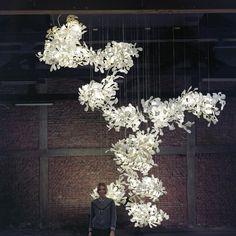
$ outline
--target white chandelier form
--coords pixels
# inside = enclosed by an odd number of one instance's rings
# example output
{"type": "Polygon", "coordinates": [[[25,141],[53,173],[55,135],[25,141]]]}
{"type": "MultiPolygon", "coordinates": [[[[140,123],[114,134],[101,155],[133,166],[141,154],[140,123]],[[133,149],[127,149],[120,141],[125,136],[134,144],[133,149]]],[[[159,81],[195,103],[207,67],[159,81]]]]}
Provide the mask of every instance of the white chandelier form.
{"type": "MultiPolygon", "coordinates": [[[[47,32],[45,44],[43,53],[38,53],[39,60],[51,65],[50,71],[56,70],[64,67],[75,68],[79,66],[89,65],[94,66],[95,70],[102,73],[107,72],[107,76],[100,82],[90,81],[90,83],[79,88],[79,100],[82,105],[85,105],[85,111],[97,109],[101,111],[109,129],[114,128],[118,133],[121,127],[130,128],[134,133],[112,145],[111,151],[114,153],[114,160],[118,166],[117,169],[120,173],[119,179],[108,185],[108,191],[107,196],[113,199],[117,206],[124,204],[127,211],[135,227],[154,227],[161,224],[164,219],[168,220],[170,216],[162,210],[158,208],[157,204],[161,196],[167,193],[162,181],[156,177],[147,175],[151,168],[158,165],[153,161],[153,155],[160,152],[159,147],[164,128],[169,128],[169,130],[174,130],[176,126],[184,129],[190,133],[189,127],[193,126],[194,122],[188,122],[184,123],[184,113],[189,112],[198,117],[208,121],[208,127],[211,123],[216,124],[218,121],[217,117],[224,108],[226,96],[222,92],[204,95],[195,89],[191,90],[183,91],[179,97],[163,101],[159,98],[155,98],[151,97],[147,100],[141,99],[142,109],[129,104],[126,106],[117,107],[118,101],[116,93],[119,89],[116,80],[122,78],[121,73],[126,74],[133,65],[133,57],[138,57],[143,48],[137,48],[135,44],[114,41],[107,43],[104,50],[100,49],[96,51],[86,45],[86,43],[81,41],[83,35],[86,31],[86,27],[78,21],[76,16],[68,16],[66,24],[60,27],[54,27],[47,32]],[[141,123],[146,123],[151,121],[152,126],[143,131],[140,127],[141,123]]],[[[92,198],[97,198],[98,196],[96,189],[93,189],[92,198]]]]}

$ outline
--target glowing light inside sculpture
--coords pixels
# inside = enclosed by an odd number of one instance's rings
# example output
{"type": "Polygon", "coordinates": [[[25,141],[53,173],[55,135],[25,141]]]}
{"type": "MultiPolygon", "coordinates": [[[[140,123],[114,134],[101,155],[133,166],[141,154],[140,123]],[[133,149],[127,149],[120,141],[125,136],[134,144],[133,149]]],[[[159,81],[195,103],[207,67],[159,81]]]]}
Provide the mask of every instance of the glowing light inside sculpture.
{"type": "MultiPolygon", "coordinates": [[[[61,27],[54,27],[48,31],[46,38],[45,45],[43,53],[38,53],[39,60],[51,65],[51,71],[59,69],[63,67],[75,68],[79,66],[89,65],[94,66],[95,70],[102,73],[107,72],[107,75],[100,83],[93,81],[79,89],[79,100],[82,105],[85,105],[85,110],[91,109],[93,112],[96,108],[101,111],[109,129],[113,128],[118,131],[123,127],[132,129],[133,133],[129,135],[126,139],[120,140],[112,146],[111,150],[115,155],[114,160],[118,166],[117,169],[120,173],[119,179],[115,182],[108,185],[108,196],[114,199],[116,205],[124,204],[128,212],[135,227],[156,226],[169,217],[163,210],[157,208],[157,203],[160,197],[167,193],[162,181],[153,175],[148,176],[150,169],[156,165],[152,157],[156,153],[160,152],[159,145],[161,141],[160,136],[163,135],[163,128],[167,127],[171,130],[175,130],[175,125],[190,132],[189,127],[193,126],[193,122],[188,122],[184,123],[184,112],[190,112],[199,118],[201,117],[207,121],[209,125],[217,123],[220,112],[226,103],[224,94],[220,93],[216,93],[204,95],[198,92],[197,89],[185,91],[177,98],[162,102],[160,98],[151,98],[147,100],[141,99],[142,109],[136,107],[131,104],[127,106],[117,107],[118,99],[115,92],[119,89],[116,80],[122,78],[121,73],[126,74],[133,65],[133,57],[138,57],[142,48],[136,48],[135,44],[114,41],[106,45],[104,50],[100,49],[95,51],[87,46],[85,42],[81,42],[82,36],[85,32],[86,27],[78,21],[76,16],[68,16],[66,24],[61,27]],[[151,121],[152,126],[145,130],[140,130],[140,123],[151,121]]],[[[91,195],[94,199],[98,196],[95,188],[91,195]]]]}

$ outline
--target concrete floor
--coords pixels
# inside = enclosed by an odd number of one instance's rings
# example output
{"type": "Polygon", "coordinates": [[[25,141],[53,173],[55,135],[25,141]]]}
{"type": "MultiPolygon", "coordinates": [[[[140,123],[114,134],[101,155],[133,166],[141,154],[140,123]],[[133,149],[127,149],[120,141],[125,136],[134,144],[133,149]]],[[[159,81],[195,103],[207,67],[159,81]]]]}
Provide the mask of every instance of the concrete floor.
{"type": "MultiPolygon", "coordinates": [[[[142,236],[236,236],[236,229],[225,230],[219,229],[221,230],[210,230],[204,231],[200,230],[196,231],[191,231],[179,232],[181,231],[175,232],[159,232],[143,233],[133,232],[125,230],[117,230],[116,235],[117,236],[137,236],[135,235],[142,236]]],[[[49,231],[29,230],[15,230],[11,229],[13,230],[0,230],[0,236],[85,236],[88,234],[84,233],[74,233],[67,231],[53,231],[55,232],[49,231]]]]}

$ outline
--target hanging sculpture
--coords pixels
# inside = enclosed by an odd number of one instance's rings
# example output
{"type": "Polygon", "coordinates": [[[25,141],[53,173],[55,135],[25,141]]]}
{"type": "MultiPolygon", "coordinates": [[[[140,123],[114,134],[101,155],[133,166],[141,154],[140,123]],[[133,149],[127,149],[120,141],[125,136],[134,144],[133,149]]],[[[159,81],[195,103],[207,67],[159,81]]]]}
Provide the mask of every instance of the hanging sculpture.
{"type": "MultiPolygon", "coordinates": [[[[94,66],[95,70],[103,73],[107,72],[107,76],[99,83],[92,80],[90,83],[79,88],[79,100],[82,105],[85,105],[85,111],[97,109],[101,111],[109,129],[114,128],[118,133],[121,127],[130,128],[133,132],[127,138],[120,140],[109,149],[114,153],[114,160],[118,166],[117,169],[120,173],[118,180],[108,185],[108,192],[107,196],[113,199],[117,205],[124,204],[128,212],[135,227],[156,226],[169,217],[163,210],[158,208],[156,204],[161,196],[167,193],[162,181],[152,175],[148,175],[151,168],[156,165],[153,159],[153,155],[159,152],[160,136],[163,136],[163,128],[167,127],[171,130],[174,130],[176,125],[190,133],[189,128],[195,123],[191,122],[184,123],[184,113],[189,112],[208,121],[208,125],[217,123],[219,115],[225,104],[225,95],[221,93],[216,93],[204,95],[195,89],[182,92],[180,96],[163,102],[160,98],[155,98],[151,97],[147,100],[141,99],[142,110],[132,105],[117,107],[118,99],[115,92],[119,89],[116,80],[122,78],[121,74],[127,74],[133,65],[133,57],[138,57],[142,48],[137,48],[135,44],[114,41],[107,43],[104,50],[100,49],[95,51],[87,46],[85,42],[81,42],[82,36],[86,31],[86,27],[78,21],[76,16],[68,16],[66,24],[60,27],[54,27],[48,31],[46,39],[43,53],[38,53],[39,60],[51,65],[50,71],[59,69],[63,67],[75,68],[79,66],[89,65],[94,66]],[[140,127],[141,123],[146,123],[151,121],[152,126],[143,131],[140,127]],[[216,107],[219,103],[220,108],[216,107]]],[[[95,188],[91,195],[94,199],[98,196],[95,188]]]]}

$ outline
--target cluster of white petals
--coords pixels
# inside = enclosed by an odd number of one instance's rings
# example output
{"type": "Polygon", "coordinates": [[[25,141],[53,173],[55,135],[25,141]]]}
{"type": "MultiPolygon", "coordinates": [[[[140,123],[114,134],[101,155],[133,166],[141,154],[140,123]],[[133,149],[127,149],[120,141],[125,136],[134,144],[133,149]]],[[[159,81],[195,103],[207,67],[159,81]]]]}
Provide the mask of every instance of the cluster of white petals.
{"type": "Polygon", "coordinates": [[[154,227],[161,224],[161,223],[164,219],[168,220],[169,218],[169,216],[162,210],[161,209],[157,209],[156,205],[154,205],[150,202],[145,203],[141,203],[131,202],[133,203],[128,203],[126,206],[127,211],[128,209],[128,215],[132,216],[131,217],[131,222],[134,222],[134,226],[137,227],[144,227],[148,225],[152,228],[154,225],[154,227]]]}
{"type": "MultiPolygon", "coordinates": [[[[122,177],[118,177],[120,178],[114,182],[116,183],[113,183],[113,182],[108,185],[107,186],[107,191],[108,189],[106,196],[109,198],[113,199],[116,205],[119,206],[122,204],[125,204],[127,200],[125,188],[125,184],[123,179],[122,177]]],[[[92,198],[95,199],[99,197],[97,190],[97,188],[95,188],[94,190],[93,188],[93,193],[91,195],[92,198]]]]}
{"type": "Polygon", "coordinates": [[[132,104],[128,104],[128,106],[122,106],[119,108],[117,108],[113,106],[107,106],[102,109],[104,119],[108,122],[107,127],[110,129],[114,128],[116,131],[120,131],[120,128],[123,127],[127,128],[131,128],[134,132],[139,130],[139,127],[142,122],[147,122],[142,112],[139,111],[138,107],[134,107],[132,104]]]}
{"type": "Polygon", "coordinates": [[[128,180],[128,189],[131,190],[130,194],[128,195],[134,196],[132,195],[138,196],[142,198],[146,198],[146,197],[150,198],[153,202],[159,201],[159,198],[163,195],[167,193],[165,188],[163,185],[162,181],[152,175],[151,177],[149,176],[145,176],[140,180],[137,178],[129,177],[128,180]]]}
{"type": "Polygon", "coordinates": [[[219,115],[225,104],[225,95],[220,93],[216,94],[215,92],[212,97],[210,94],[204,95],[195,91],[198,89],[190,90],[190,88],[187,92],[185,91],[182,92],[181,96],[175,99],[170,99],[167,101],[162,102],[159,98],[155,98],[151,97],[150,99],[141,101],[144,113],[148,114],[149,118],[153,123],[155,131],[161,135],[163,135],[163,128],[167,127],[171,130],[175,129],[175,122],[179,127],[184,129],[188,132],[190,132],[188,128],[192,126],[195,122],[188,122],[184,123],[185,113],[183,112],[190,112],[195,115],[199,118],[201,116],[211,124],[211,122],[215,124],[218,122],[217,116],[219,115]],[[221,106],[220,110],[217,106],[218,102],[221,106]]]}
{"type": "Polygon", "coordinates": [[[99,71],[104,74],[104,71],[111,70],[114,72],[118,71],[127,74],[131,67],[134,65],[132,57],[139,57],[139,51],[142,51],[142,48],[136,48],[136,44],[127,43],[123,42],[118,42],[112,41],[110,44],[110,42],[106,45],[104,50],[99,49],[95,55],[95,52],[92,61],[95,67],[95,71],[99,71]]]}
{"type": "Polygon", "coordinates": [[[81,44],[80,40],[81,40],[82,36],[85,32],[86,27],[82,24],[77,21],[76,17],[70,16],[67,19],[67,23],[61,27],[54,26],[53,28],[48,30],[46,37],[43,53],[39,52],[38,55],[40,61],[44,61],[46,64],[51,65],[50,71],[56,70],[62,67],[76,68],[79,65],[89,65],[90,51],[85,43],[81,44]]]}
{"type": "Polygon", "coordinates": [[[88,84],[82,86],[82,88],[79,88],[79,100],[81,104],[86,106],[84,111],[88,111],[89,107],[93,112],[94,110],[95,109],[99,109],[107,107],[111,107],[119,101],[116,97],[116,91],[119,90],[118,85],[114,80],[121,77],[122,76],[117,76],[114,74],[109,76],[108,76],[101,81],[101,83],[99,83],[93,80],[88,84]]]}
{"type": "Polygon", "coordinates": [[[123,73],[127,74],[130,69],[133,65],[133,61],[132,57],[139,57],[138,51],[142,51],[142,48],[136,48],[135,44],[114,41],[107,43],[104,50],[100,49],[95,52],[91,46],[89,49],[85,42],[81,42],[82,37],[85,32],[86,26],[80,23],[75,16],[68,16],[66,24],[60,27],[55,26],[47,32],[43,53],[40,52],[36,55],[39,57],[40,61],[44,61],[46,64],[51,65],[50,71],[56,70],[64,67],[75,68],[79,66],[90,65],[94,65],[95,71],[99,71],[102,73],[111,69],[114,72],[119,71],[123,73]]]}
{"type": "Polygon", "coordinates": [[[182,106],[183,107],[188,111],[195,115],[199,118],[202,116],[207,122],[208,120],[208,125],[209,127],[211,123],[216,124],[218,121],[217,115],[218,117],[220,114],[220,110],[224,110],[223,109],[226,103],[225,98],[226,100],[226,96],[220,92],[211,94],[207,93],[207,95],[203,95],[201,92],[197,92],[197,88],[196,90],[185,92],[187,91],[183,91],[179,100],[182,106]],[[218,105],[216,104],[220,104],[220,108],[216,106],[218,105]]]}
{"type": "Polygon", "coordinates": [[[144,131],[139,131],[134,134],[136,135],[130,134],[127,139],[120,140],[115,144],[112,145],[111,151],[113,151],[115,155],[114,159],[116,163],[119,166],[118,171],[122,172],[131,173],[138,171],[142,173],[143,175],[147,175],[150,169],[155,165],[154,161],[152,157],[156,152],[159,152],[159,143],[160,141],[156,139],[155,135],[148,133],[144,133],[144,131]]]}
{"type": "MultiPolygon", "coordinates": [[[[77,21],[76,17],[69,16],[66,24],[61,27],[53,27],[48,33],[43,53],[38,53],[39,60],[51,65],[51,70],[55,70],[61,67],[70,67],[74,68],[78,66],[90,65],[94,66],[95,70],[103,73],[107,70],[107,76],[100,82],[93,81],[79,89],[79,100],[82,105],[85,105],[85,110],[91,109],[93,112],[96,108],[101,111],[109,129],[114,128],[117,132],[122,127],[131,129],[133,132],[127,138],[120,140],[115,144],[113,144],[111,150],[115,155],[114,160],[118,166],[117,169],[120,173],[119,179],[115,182],[108,185],[108,191],[107,196],[114,199],[116,205],[125,204],[132,221],[136,227],[143,227],[148,225],[151,227],[159,225],[165,218],[166,220],[170,217],[162,210],[157,208],[156,204],[161,196],[167,193],[162,181],[152,175],[148,176],[149,171],[152,167],[157,165],[153,159],[153,155],[159,152],[160,135],[163,135],[163,129],[167,127],[171,130],[175,130],[175,125],[190,132],[188,128],[192,126],[194,122],[188,122],[184,123],[185,112],[190,112],[199,118],[202,117],[210,123],[217,124],[218,117],[225,104],[225,95],[221,93],[216,93],[204,95],[198,92],[197,89],[185,91],[177,98],[166,101],[161,101],[161,99],[152,97],[147,100],[141,100],[142,110],[130,104],[116,108],[118,101],[116,94],[118,89],[118,84],[115,80],[121,77],[118,73],[122,73],[127,74],[130,69],[133,65],[133,58],[137,57],[142,48],[136,48],[135,44],[113,41],[106,44],[105,49],[99,49],[95,51],[87,46],[84,42],[80,42],[85,31],[86,27],[77,21]],[[140,129],[140,124],[149,122],[150,120],[154,125],[145,131],[140,129]],[[112,74],[108,75],[111,70],[112,74]],[[148,200],[152,202],[146,202],[148,200]]],[[[91,195],[94,199],[98,197],[97,189],[94,189],[91,195]]]]}

